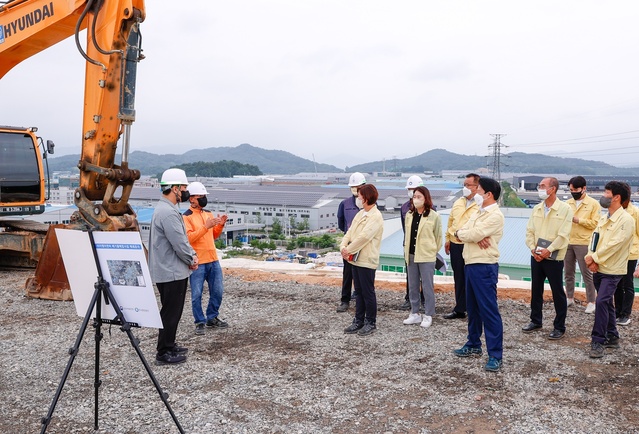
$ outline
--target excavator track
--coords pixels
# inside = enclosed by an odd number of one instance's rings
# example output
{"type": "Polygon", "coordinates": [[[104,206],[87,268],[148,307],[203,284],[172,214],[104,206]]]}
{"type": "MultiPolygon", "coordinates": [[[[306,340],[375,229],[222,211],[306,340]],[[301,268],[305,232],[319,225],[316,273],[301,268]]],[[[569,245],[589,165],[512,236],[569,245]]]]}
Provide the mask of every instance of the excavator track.
{"type": "Polygon", "coordinates": [[[27,268],[36,268],[44,243],[45,236],[50,225],[28,220],[17,220],[0,220],[0,245],[2,248],[0,251],[0,266],[27,268]]]}

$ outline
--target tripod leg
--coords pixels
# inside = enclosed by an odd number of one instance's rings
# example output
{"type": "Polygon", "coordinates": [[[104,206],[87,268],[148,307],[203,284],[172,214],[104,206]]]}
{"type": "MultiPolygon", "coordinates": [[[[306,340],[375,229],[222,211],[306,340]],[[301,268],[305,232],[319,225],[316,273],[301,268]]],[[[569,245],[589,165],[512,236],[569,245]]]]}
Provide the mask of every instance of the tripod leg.
{"type": "Polygon", "coordinates": [[[80,329],[77,336],[73,347],[69,349],[70,357],[65,369],[46,417],[42,418],[41,423],[42,423],[41,434],[44,434],[49,424],[65,383],[68,377],[71,368],[77,354],[84,334],[88,325],[94,307],[100,293],[99,289],[96,288],[93,295],[80,329]]]}
{"type": "Polygon", "coordinates": [[[154,375],[150,367],[139,346],[139,340],[133,334],[131,330],[131,326],[125,319],[119,306],[109,288],[107,287],[104,291],[106,295],[111,302],[113,308],[116,312],[117,318],[122,325],[120,329],[126,333],[130,341],[150,378],[154,385],[180,433],[184,434],[184,431],[172,409],[168,400],[168,394],[163,391],[158,381],[154,375]]]}
{"type": "Polygon", "coordinates": [[[95,360],[94,383],[94,430],[98,430],[99,412],[99,389],[101,385],[100,374],[100,343],[103,337],[101,332],[102,318],[101,305],[102,307],[102,293],[105,293],[108,284],[99,276],[98,281],[95,285],[96,289],[99,293],[98,300],[96,304],[96,318],[94,323],[95,331],[95,360]]]}

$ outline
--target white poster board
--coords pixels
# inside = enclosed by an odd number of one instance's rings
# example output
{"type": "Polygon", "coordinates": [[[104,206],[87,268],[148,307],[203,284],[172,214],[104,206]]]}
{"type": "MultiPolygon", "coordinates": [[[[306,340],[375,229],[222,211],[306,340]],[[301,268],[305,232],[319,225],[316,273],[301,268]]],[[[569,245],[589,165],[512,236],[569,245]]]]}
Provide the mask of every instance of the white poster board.
{"type": "MultiPolygon", "coordinates": [[[[162,328],[162,323],[141,239],[138,232],[105,232],[93,232],[98,259],[104,280],[109,283],[109,287],[123,314],[126,321],[143,327],[162,328]]],[[[55,229],[73,297],[77,314],[84,318],[88,309],[95,290],[94,285],[99,277],[88,232],[63,229],[55,229]]],[[[116,313],[111,304],[107,305],[101,297],[101,315],[103,320],[108,321],[115,319],[116,313]]],[[[91,314],[95,318],[95,308],[91,314]]]]}

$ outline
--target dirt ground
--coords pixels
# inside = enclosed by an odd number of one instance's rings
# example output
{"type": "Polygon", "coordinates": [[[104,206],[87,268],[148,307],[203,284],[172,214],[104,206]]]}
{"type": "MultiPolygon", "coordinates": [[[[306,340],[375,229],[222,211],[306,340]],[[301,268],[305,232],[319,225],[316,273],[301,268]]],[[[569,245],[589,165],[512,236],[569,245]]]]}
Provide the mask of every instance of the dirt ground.
{"type": "MultiPolygon", "coordinates": [[[[231,325],[225,330],[208,330],[204,336],[194,335],[189,297],[178,332],[179,342],[190,348],[188,362],[180,366],[152,367],[186,432],[273,433],[583,433],[639,433],[639,333],[636,322],[621,329],[621,349],[608,351],[602,360],[589,359],[588,352],[593,316],[584,313],[584,301],[569,309],[566,337],[559,341],[547,340],[554,314],[550,297],[544,305],[544,331],[523,335],[520,327],[529,321],[529,289],[498,289],[500,309],[504,325],[504,368],[498,374],[484,372],[485,357],[461,360],[451,353],[465,342],[467,324],[462,320],[443,320],[441,315],[453,309],[453,284],[436,284],[436,315],[430,329],[401,324],[407,313],[397,308],[403,302],[404,282],[378,280],[378,332],[366,338],[343,334],[354,312],[336,313],[342,279],[310,270],[296,273],[225,267],[225,294],[221,316],[231,325]]],[[[24,298],[25,273],[0,272],[0,351],[5,357],[0,360],[0,410],[5,416],[0,422],[0,432],[23,433],[37,432],[68,357],[66,351],[80,323],[72,304],[24,298]]],[[[177,432],[124,336],[115,329],[104,333],[102,409],[101,434],[168,433],[177,432]]],[[[87,334],[48,433],[92,433],[93,335],[87,334]]],[[[147,358],[153,359],[157,330],[144,328],[134,331],[147,358]]]]}

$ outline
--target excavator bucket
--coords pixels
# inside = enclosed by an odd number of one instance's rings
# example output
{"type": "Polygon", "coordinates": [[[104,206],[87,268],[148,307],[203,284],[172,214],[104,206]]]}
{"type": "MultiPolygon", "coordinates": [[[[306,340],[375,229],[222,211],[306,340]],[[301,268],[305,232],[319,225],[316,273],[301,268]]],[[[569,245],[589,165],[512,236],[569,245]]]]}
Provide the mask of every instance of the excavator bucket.
{"type": "Polygon", "coordinates": [[[54,228],[64,228],[67,226],[60,224],[50,226],[44,241],[42,252],[35,271],[35,276],[28,279],[25,285],[27,296],[33,298],[68,301],[73,299],[66,271],[63,263],[57,238],[54,228]]]}

